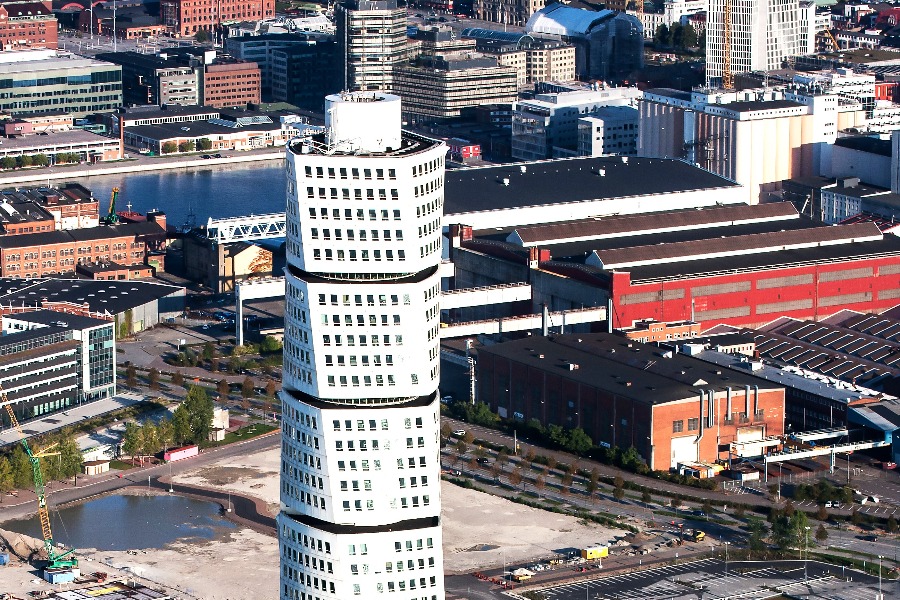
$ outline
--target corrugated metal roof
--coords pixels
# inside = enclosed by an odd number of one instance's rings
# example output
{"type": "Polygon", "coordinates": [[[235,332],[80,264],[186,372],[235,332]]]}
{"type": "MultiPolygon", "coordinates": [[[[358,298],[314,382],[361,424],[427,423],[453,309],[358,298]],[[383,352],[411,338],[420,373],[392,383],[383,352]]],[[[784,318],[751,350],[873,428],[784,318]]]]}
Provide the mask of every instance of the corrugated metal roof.
{"type": "Polygon", "coordinates": [[[526,246],[589,238],[646,234],[689,228],[724,226],[755,221],[767,221],[783,218],[799,218],[796,208],[789,202],[753,205],[736,205],[635,215],[607,217],[600,219],[582,220],[518,228],[511,233],[508,241],[526,246]]]}
{"type": "Polygon", "coordinates": [[[830,226],[791,231],[762,233],[744,236],[724,237],[718,239],[702,240],[607,250],[595,251],[594,255],[606,270],[664,262],[681,262],[698,258],[774,252],[792,248],[811,247],[882,239],[883,235],[875,224],[868,223],[830,226]]]}

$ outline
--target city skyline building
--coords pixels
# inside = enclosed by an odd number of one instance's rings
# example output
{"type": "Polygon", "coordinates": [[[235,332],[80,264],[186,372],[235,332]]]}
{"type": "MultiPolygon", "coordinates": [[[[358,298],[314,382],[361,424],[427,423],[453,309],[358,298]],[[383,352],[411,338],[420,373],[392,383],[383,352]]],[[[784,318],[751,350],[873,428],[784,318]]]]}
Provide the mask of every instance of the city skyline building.
{"type": "Polygon", "coordinates": [[[348,0],[335,6],[336,37],[338,44],[342,73],[341,83],[343,90],[356,91],[392,90],[394,67],[407,60],[407,12],[405,7],[398,6],[397,0],[348,0]]]}
{"type": "Polygon", "coordinates": [[[291,143],[287,151],[287,247],[281,479],[281,510],[277,519],[281,562],[280,596],[282,600],[323,600],[378,597],[384,592],[405,599],[444,600],[440,507],[439,416],[439,304],[445,144],[401,131],[400,97],[380,92],[354,92],[326,97],[326,131],[291,143]]]}
{"type": "Polygon", "coordinates": [[[782,61],[797,56],[806,45],[801,38],[800,6],[798,0],[749,0],[742,2],[734,2],[727,0],[710,0],[707,16],[706,77],[709,85],[718,85],[722,80],[725,51],[725,9],[730,6],[731,25],[731,72],[742,73],[753,71],[768,71],[782,68],[782,61]]]}

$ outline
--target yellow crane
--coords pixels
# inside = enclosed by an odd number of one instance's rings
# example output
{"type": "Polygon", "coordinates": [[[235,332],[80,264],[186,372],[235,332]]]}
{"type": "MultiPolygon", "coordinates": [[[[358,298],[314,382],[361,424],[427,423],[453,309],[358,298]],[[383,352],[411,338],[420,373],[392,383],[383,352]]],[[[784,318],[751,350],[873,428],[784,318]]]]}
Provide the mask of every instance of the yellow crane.
{"type": "Polygon", "coordinates": [[[0,397],[11,423],[19,434],[22,445],[31,463],[36,495],[38,499],[38,513],[44,544],[48,559],[48,563],[45,569],[74,569],[79,567],[74,548],[61,553],[58,552],[54,544],[45,494],[45,489],[40,464],[40,459],[47,456],[59,455],[59,452],[50,452],[55,448],[55,444],[39,452],[34,452],[28,443],[27,438],[16,417],[11,403],[7,397],[6,391],[0,385],[0,397]]]}
{"type": "Polygon", "coordinates": [[[724,31],[723,54],[723,61],[722,84],[723,89],[728,90],[734,89],[734,81],[731,66],[732,35],[731,26],[732,28],[731,17],[732,7],[731,0],[725,0],[724,6],[723,25],[724,31]]]}

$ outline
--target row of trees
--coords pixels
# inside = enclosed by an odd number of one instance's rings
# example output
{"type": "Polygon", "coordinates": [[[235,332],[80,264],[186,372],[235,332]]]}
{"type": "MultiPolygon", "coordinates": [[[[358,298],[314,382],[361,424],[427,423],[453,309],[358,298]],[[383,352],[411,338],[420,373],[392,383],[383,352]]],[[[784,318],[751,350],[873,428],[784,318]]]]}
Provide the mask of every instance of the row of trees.
{"type": "MultiPolygon", "coordinates": [[[[51,165],[51,157],[45,154],[37,154],[33,155],[25,155],[14,157],[10,156],[6,156],[0,159],[0,168],[7,170],[34,166],[39,167],[43,167],[51,165]]],[[[78,153],[60,153],[53,156],[53,163],[58,164],[63,164],[76,163],[82,161],[82,156],[78,153]]]]}
{"type": "Polygon", "coordinates": [[[664,24],[660,24],[654,34],[653,42],[655,46],[660,47],[673,48],[681,50],[692,50],[703,46],[702,42],[702,38],[690,24],[683,25],[676,23],[669,27],[664,24]]]}
{"type": "Polygon", "coordinates": [[[210,139],[206,138],[201,138],[195,141],[193,140],[187,140],[179,143],[173,142],[166,142],[162,145],[161,152],[162,154],[183,153],[188,153],[198,151],[207,151],[212,149],[212,143],[210,139]]]}
{"type": "MultiPolygon", "coordinates": [[[[41,450],[53,453],[40,459],[42,474],[45,481],[64,479],[77,474],[81,471],[83,460],[82,454],[73,437],[69,436],[55,438],[46,444],[41,444],[41,450]]],[[[4,494],[8,491],[18,488],[29,488],[34,485],[31,462],[23,447],[17,444],[9,454],[0,457],[0,494],[4,494]]]]}
{"type": "Polygon", "coordinates": [[[131,422],[127,423],[123,441],[122,449],[125,454],[139,458],[143,463],[143,458],[167,450],[174,445],[182,445],[188,443],[198,444],[207,440],[212,424],[214,406],[205,389],[199,386],[191,386],[185,399],[175,410],[171,419],[162,419],[157,423],[147,422],[141,426],[131,422]]]}

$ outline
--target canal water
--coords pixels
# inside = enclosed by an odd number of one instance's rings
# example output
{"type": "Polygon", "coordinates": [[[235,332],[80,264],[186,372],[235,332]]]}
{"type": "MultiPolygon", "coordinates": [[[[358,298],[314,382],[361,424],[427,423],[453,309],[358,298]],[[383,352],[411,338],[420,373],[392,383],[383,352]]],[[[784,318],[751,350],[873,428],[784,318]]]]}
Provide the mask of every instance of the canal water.
{"type": "MultiPolygon", "coordinates": [[[[76,548],[95,548],[99,550],[134,550],[160,548],[178,540],[210,540],[236,527],[223,517],[220,505],[173,495],[154,495],[146,496],[113,494],[50,513],[54,541],[76,548]]],[[[24,520],[6,521],[0,527],[40,539],[42,535],[37,517],[24,520]]]]}
{"type": "Polygon", "coordinates": [[[192,218],[196,225],[205,224],[209,217],[226,217],[285,212],[285,180],[282,160],[266,160],[255,163],[239,163],[232,165],[215,165],[209,167],[95,176],[76,179],[77,182],[89,188],[100,202],[101,215],[106,213],[113,186],[120,189],[116,210],[125,210],[129,203],[136,212],[145,213],[153,208],[166,212],[168,224],[180,227],[192,218]]]}

